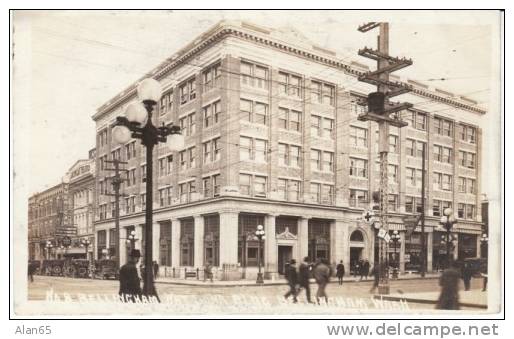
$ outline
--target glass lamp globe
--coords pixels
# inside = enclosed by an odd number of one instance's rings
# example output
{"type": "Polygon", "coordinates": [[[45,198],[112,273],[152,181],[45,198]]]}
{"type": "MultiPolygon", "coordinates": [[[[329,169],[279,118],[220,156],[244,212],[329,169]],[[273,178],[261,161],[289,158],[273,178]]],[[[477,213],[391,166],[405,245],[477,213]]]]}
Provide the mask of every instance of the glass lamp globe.
{"type": "Polygon", "coordinates": [[[123,144],[127,142],[131,139],[131,133],[129,129],[125,126],[115,126],[112,131],[113,139],[116,143],[123,144]]]}
{"type": "Polygon", "coordinates": [[[142,104],[138,102],[136,102],[129,104],[125,109],[125,117],[131,122],[136,122],[142,125],[144,125],[146,122],[148,115],[148,114],[145,108],[142,104]]]}
{"type": "Polygon", "coordinates": [[[262,225],[258,225],[257,228],[257,230],[262,231],[263,230],[263,226],[262,225]]]}
{"type": "Polygon", "coordinates": [[[444,210],[444,214],[447,216],[450,216],[453,212],[451,208],[447,208],[444,210]]]}
{"type": "Polygon", "coordinates": [[[149,101],[154,103],[158,102],[161,96],[161,87],[160,83],[156,80],[151,78],[147,78],[139,83],[137,90],[138,97],[142,102],[149,101]]]}
{"type": "Polygon", "coordinates": [[[442,216],[440,220],[440,221],[442,224],[446,223],[447,219],[446,216],[442,216]]]}
{"type": "Polygon", "coordinates": [[[172,134],[168,136],[167,137],[167,146],[169,150],[174,152],[183,150],[185,142],[182,134],[172,134]]]}

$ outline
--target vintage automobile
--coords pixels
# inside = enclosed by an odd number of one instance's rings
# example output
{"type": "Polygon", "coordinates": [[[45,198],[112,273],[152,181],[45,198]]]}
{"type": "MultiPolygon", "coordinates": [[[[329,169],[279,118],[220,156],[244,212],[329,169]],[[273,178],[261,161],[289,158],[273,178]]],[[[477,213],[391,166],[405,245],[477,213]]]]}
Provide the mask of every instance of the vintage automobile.
{"type": "Polygon", "coordinates": [[[119,270],[116,266],[116,260],[103,259],[95,261],[95,266],[93,276],[97,279],[118,279],[118,274],[119,270]]]}
{"type": "Polygon", "coordinates": [[[50,260],[44,260],[42,266],[42,274],[50,276],[63,276],[63,273],[65,264],[65,260],[59,259],[54,259],[50,260]]]}
{"type": "Polygon", "coordinates": [[[73,276],[77,278],[89,278],[90,276],[90,261],[86,259],[73,259],[72,262],[73,272],[73,276]]]}

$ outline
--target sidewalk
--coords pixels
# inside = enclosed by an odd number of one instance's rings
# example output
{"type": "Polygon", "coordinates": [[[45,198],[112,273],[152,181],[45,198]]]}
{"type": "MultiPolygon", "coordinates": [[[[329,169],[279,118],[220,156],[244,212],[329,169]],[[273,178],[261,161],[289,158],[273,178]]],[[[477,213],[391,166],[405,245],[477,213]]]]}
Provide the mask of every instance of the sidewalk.
{"type": "MultiPolygon", "coordinates": [[[[406,293],[404,294],[376,295],[374,295],[374,299],[379,299],[393,301],[398,301],[402,300],[404,301],[416,303],[431,304],[436,304],[439,297],[440,291],[436,291],[434,292],[406,293]]],[[[459,299],[461,307],[478,308],[483,309],[487,309],[487,292],[479,289],[467,291],[459,291],[459,299]]]]}
{"type": "MultiPolygon", "coordinates": [[[[243,280],[225,281],[215,280],[211,283],[208,279],[205,283],[202,279],[198,280],[195,278],[187,278],[189,279],[164,277],[165,278],[158,277],[155,283],[162,284],[187,285],[188,286],[205,286],[226,287],[249,286],[257,286],[255,280],[243,280]]],[[[271,286],[286,285],[287,283],[285,279],[281,278],[282,279],[270,280],[264,280],[264,286],[271,286]]],[[[409,280],[422,279],[418,274],[403,274],[396,280],[409,280]]],[[[351,283],[360,282],[360,279],[352,277],[346,277],[342,280],[346,283],[351,283]]],[[[439,273],[427,273],[424,279],[435,279],[439,278],[439,273]]],[[[374,278],[368,277],[367,279],[363,279],[362,281],[372,282],[374,278]]],[[[332,277],[330,282],[332,283],[337,282],[337,278],[332,277]]],[[[312,278],[310,282],[315,282],[312,278]]]]}

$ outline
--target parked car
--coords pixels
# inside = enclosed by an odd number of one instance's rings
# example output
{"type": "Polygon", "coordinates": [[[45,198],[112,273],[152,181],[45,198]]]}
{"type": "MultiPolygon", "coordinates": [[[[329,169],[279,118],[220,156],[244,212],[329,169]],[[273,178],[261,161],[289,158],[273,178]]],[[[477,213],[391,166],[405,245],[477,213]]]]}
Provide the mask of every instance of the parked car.
{"type": "Polygon", "coordinates": [[[118,279],[118,277],[119,269],[117,268],[116,261],[107,259],[103,259],[101,260],[97,260],[95,263],[95,268],[93,276],[97,279],[118,279]]]}

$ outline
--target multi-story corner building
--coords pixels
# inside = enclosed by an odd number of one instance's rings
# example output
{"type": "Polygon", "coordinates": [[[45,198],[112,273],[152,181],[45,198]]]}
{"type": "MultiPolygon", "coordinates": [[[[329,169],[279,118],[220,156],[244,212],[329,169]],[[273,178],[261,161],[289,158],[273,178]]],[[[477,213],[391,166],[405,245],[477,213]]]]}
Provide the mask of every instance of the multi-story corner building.
{"type": "Polygon", "coordinates": [[[94,149],[89,152],[89,158],[78,160],[70,169],[67,174],[69,178],[70,217],[76,229],[76,235],[72,237],[72,247],[66,251],[67,255],[77,258],[92,258],[92,253],[94,253],[94,243],[93,220],[94,216],[93,209],[93,194],[95,187],[95,152],[94,149]],[[86,255],[86,249],[83,245],[84,239],[89,239],[90,243],[88,247],[88,252],[86,255]]]}
{"type": "MultiPolygon", "coordinates": [[[[361,217],[379,183],[376,123],[357,121],[357,115],[365,109],[357,101],[376,88],[359,82],[357,77],[370,69],[356,62],[345,62],[333,52],[317,46],[294,31],[273,30],[244,22],[221,22],[144,76],[161,81],[163,94],[154,116],[156,125],[174,123],[181,127],[186,140],[185,149],[171,154],[163,143],[155,149],[153,252],[162,268],[200,268],[208,262],[232,272],[231,277],[255,277],[258,260],[258,242],[253,234],[258,225],[263,225],[266,233],[262,254],[266,275],[272,276],[282,272],[285,261],[309,256],[313,260],[326,257],[333,264],[342,260],[348,268],[360,259],[374,260],[374,231],[361,217]]],[[[429,270],[436,269],[445,253],[440,241],[443,233],[438,221],[444,208],[452,206],[458,219],[453,231],[457,236],[455,257],[479,257],[481,145],[480,117],[486,113],[471,100],[416,81],[390,76],[413,86],[413,92],[403,95],[402,100],[413,103],[414,109],[401,113],[410,126],[390,129],[389,182],[390,230],[399,230],[402,238],[399,257],[402,271],[419,269],[421,247],[419,227],[407,237],[402,217],[421,212],[421,190],[422,146],[427,146],[426,226],[429,270]]],[[[135,229],[138,248],[143,242],[146,167],[144,149],[136,139],[120,146],[112,141],[111,130],[116,116],[122,115],[127,104],[136,100],[135,83],[98,109],[93,118],[97,127],[96,196],[96,256],[114,252],[114,197],[103,195],[111,190],[104,160],[116,158],[128,162],[121,217],[120,252],[121,262],[125,262],[127,233],[135,229]]]]}
{"type": "Polygon", "coordinates": [[[46,258],[56,258],[58,255],[59,237],[57,232],[65,217],[66,200],[65,196],[68,189],[66,183],[61,183],[47,189],[42,192],[33,194],[28,201],[28,234],[29,256],[29,260],[42,260],[46,258]],[[53,246],[46,247],[49,240],[53,246]]]}

